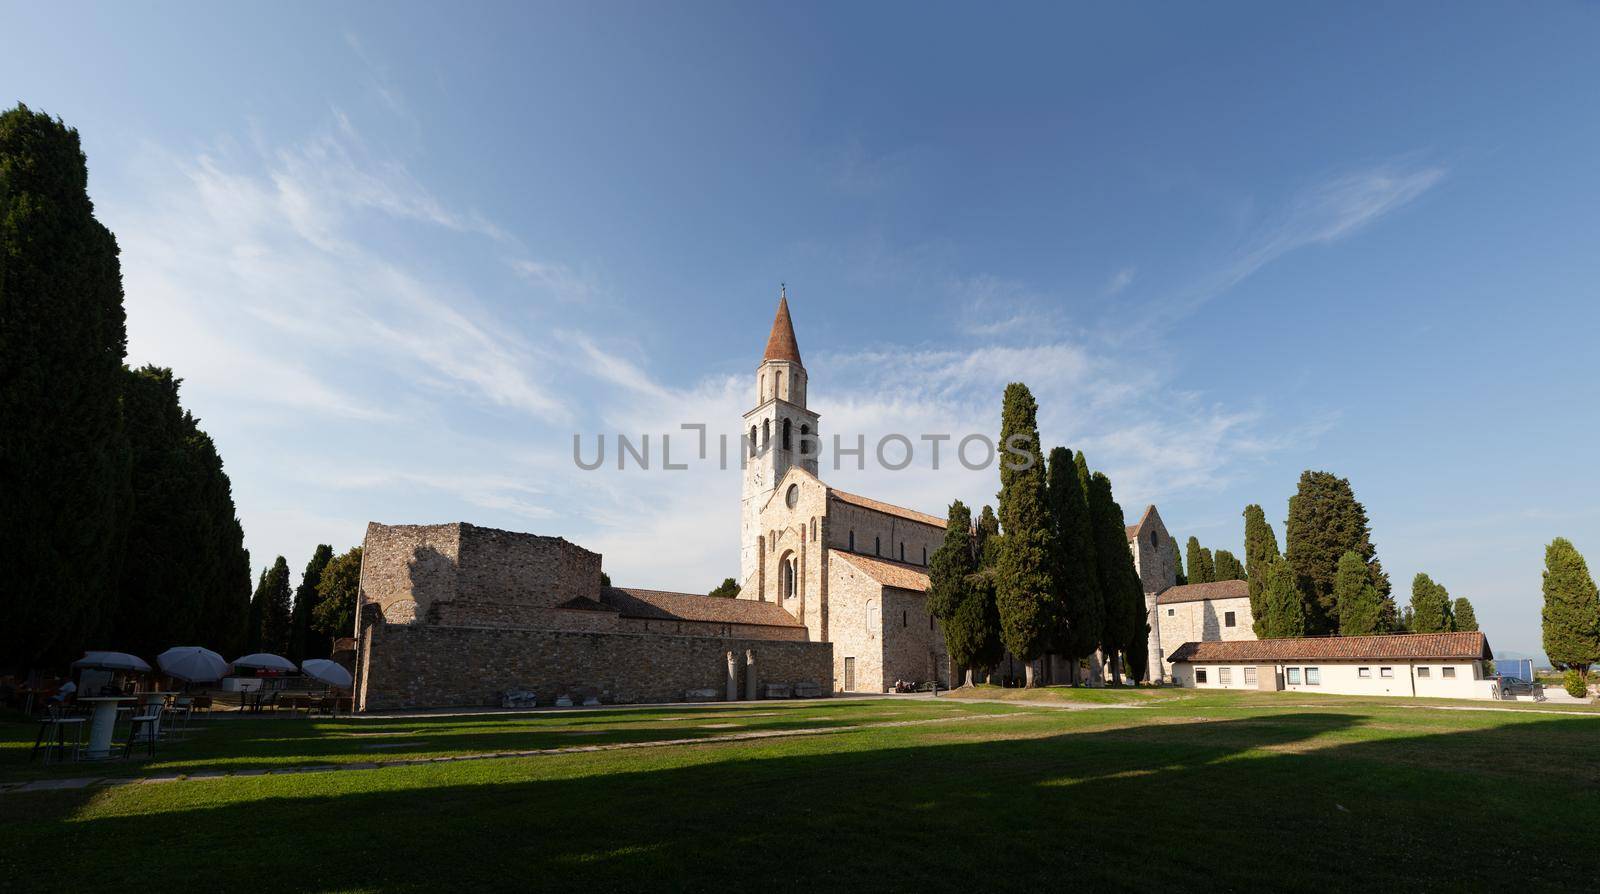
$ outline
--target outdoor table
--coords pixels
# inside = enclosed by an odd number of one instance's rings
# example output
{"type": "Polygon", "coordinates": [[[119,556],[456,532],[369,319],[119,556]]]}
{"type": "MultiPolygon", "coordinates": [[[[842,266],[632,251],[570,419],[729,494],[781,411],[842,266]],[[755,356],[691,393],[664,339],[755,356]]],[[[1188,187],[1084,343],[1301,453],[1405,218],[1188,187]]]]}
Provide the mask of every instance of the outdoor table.
{"type": "MultiPolygon", "coordinates": [[[[157,709],[165,705],[166,698],[178,694],[173,691],[150,691],[137,694],[145,709],[143,713],[152,713],[157,709]]],[[[138,741],[146,741],[159,738],[160,720],[153,724],[147,724],[138,741]]]]}
{"type": "Polygon", "coordinates": [[[119,703],[133,701],[133,697],[123,696],[95,696],[93,697],[81,697],[75,700],[81,704],[90,704],[93,708],[91,719],[88,749],[85,753],[86,759],[107,759],[110,755],[115,724],[119,703]]]}

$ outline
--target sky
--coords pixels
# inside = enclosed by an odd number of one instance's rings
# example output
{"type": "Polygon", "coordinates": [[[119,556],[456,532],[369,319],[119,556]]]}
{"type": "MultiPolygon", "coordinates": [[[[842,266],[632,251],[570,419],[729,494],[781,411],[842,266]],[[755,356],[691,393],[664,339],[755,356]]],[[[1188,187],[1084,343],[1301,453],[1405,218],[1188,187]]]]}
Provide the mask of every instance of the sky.
{"type": "Polygon", "coordinates": [[[735,437],[784,282],[824,439],[824,480],[942,516],[949,501],[994,502],[998,473],[931,461],[921,434],[997,434],[1004,385],[1024,381],[1039,400],[1042,443],[1080,449],[1110,476],[1130,522],[1155,502],[1172,534],[1242,554],[1242,507],[1260,502],[1278,534],[1302,469],[1349,477],[1402,605],[1419,571],[1469,600],[1497,652],[1538,655],[1542,549],[1560,535],[1600,562],[1600,357],[1600,8],[1593,4],[812,4],[741,3],[92,5],[5,3],[0,99],[58,115],[81,132],[97,212],[120,241],[131,363],[170,366],[184,380],[182,399],[220,446],[257,571],[284,554],[297,575],[318,543],[357,546],[367,523],[466,522],[565,537],[599,552],[616,584],[704,592],[738,570],[739,471],[693,457],[694,423],[735,437]],[[652,434],[653,467],[578,469],[572,440],[618,435],[652,434]],[[875,463],[870,446],[896,432],[923,448],[898,472],[875,463]],[[831,468],[833,434],[870,445],[866,467],[831,468]],[[678,464],[661,468],[661,433],[678,464]]]}

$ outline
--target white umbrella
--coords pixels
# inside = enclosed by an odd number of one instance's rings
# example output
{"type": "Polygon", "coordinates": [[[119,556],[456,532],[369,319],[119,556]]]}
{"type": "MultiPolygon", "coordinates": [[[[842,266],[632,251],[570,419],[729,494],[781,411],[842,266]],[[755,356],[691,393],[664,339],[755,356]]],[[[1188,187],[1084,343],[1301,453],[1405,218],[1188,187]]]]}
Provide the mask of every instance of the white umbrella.
{"type": "Polygon", "coordinates": [[[254,653],[237,659],[233,662],[234,668],[246,668],[262,670],[290,672],[295,672],[297,669],[295,665],[287,659],[272,653],[254,653]]]}
{"type": "Polygon", "coordinates": [[[229,672],[229,664],[222,656],[208,649],[190,646],[172,648],[157,656],[157,664],[164,674],[192,683],[212,682],[219,680],[229,672]]]}
{"type": "Polygon", "coordinates": [[[153,669],[142,659],[132,654],[110,651],[88,651],[83,658],[73,662],[72,667],[116,671],[130,671],[149,672],[153,669]]]}
{"type": "Polygon", "coordinates": [[[321,682],[333,687],[346,690],[352,689],[353,679],[350,673],[344,667],[329,659],[308,659],[302,662],[301,668],[305,674],[321,682]]]}

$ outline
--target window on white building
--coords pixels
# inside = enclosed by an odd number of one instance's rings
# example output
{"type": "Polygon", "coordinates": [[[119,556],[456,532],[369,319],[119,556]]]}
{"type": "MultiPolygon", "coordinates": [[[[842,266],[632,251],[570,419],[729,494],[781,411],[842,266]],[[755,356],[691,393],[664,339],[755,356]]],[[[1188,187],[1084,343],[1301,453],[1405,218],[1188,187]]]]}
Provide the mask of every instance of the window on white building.
{"type": "Polygon", "coordinates": [[[1380,670],[1380,677],[1388,679],[1393,677],[1393,669],[1390,667],[1382,667],[1380,670]]]}
{"type": "Polygon", "coordinates": [[[1171,608],[1167,608],[1167,616],[1171,617],[1175,615],[1175,609],[1171,608]]]}
{"type": "Polygon", "coordinates": [[[1244,683],[1247,685],[1256,685],[1257,681],[1257,669],[1253,666],[1244,668],[1244,683]]]}
{"type": "Polygon", "coordinates": [[[1236,625],[1236,620],[1234,612],[1229,611],[1224,613],[1224,626],[1231,628],[1236,625]]]}
{"type": "Polygon", "coordinates": [[[1442,677],[1447,678],[1455,678],[1456,674],[1456,667],[1444,667],[1440,669],[1442,677]]]}
{"type": "Polygon", "coordinates": [[[1370,667],[1360,667],[1358,670],[1358,677],[1363,678],[1371,678],[1372,674],[1370,667]]]}
{"type": "Polygon", "coordinates": [[[1431,671],[1429,667],[1422,666],[1416,668],[1416,675],[1420,678],[1427,678],[1431,677],[1431,671]]]}
{"type": "Polygon", "coordinates": [[[1220,684],[1227,685],[1231,684],[1232,680],[1232,667],[1223,667],[1218,669],[1218,680],[1220,684]]]}
{"type": "Polygon", "coordinates": [[[1307,667],[1305,670],[1305,683],[1308,685],[1320,685],[1320,668],[1316,667],[1307,667]]]}
{"type": "Polygon", "coordinates": [[[1195,680],[1197,684],[1203,684],[1207,682],[1207,670],[1204,668],[1196,668],[1195,673],[1195,680]]]}
{"type": "Polygon", "coordinates": [[[1286,669],[1286,682],[1291,685],[1296,685],[1300,684],[1300,668],[1296,667],[1291,667],[1286,669]]]}

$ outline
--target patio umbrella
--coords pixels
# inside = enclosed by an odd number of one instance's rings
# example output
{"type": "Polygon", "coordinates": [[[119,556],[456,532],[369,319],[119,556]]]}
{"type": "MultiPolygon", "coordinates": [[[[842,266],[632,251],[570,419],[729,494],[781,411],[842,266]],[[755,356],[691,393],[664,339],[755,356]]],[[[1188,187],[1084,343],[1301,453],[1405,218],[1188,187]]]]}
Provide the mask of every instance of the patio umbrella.
{"type": "Polygon", "coordinates": [[[201,647],[173,647],[157,656],[157,664],[163,673],[186,682],[195,683],[215,682],[229,673],[229,663],[215,652],[201,647]]]}
{"type": "Polygon", "coordinates": [[[83,658],[73,662],[72,667],[83,669],[96,669],[112,671],[125,671],[152,672],[149,664],[139,657],[126,653],[110,651],[88,651],[83,658]]]}
{"type": "Polygon", "coordinates": [[[344,667],[329,659],[308,659],[302,662],[301,668],[305,674],[319,681],[335,688],[347,690],[351,689],[353,685],[353,679],[351,675],[344,667]]]}
{"type": "Polygon", "coordinates": [[[297,671],[296,666],[287,659],[275,654],[267,653],[254,653],[237,659],[232,663],[235,668],[245,668],[261,670],[289,672],[297,671]]]}

